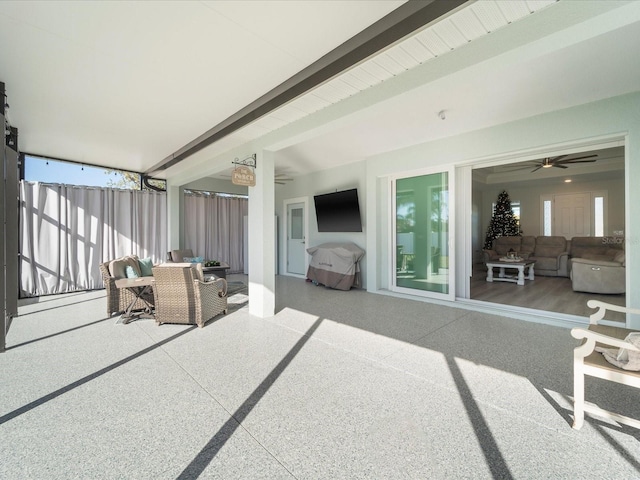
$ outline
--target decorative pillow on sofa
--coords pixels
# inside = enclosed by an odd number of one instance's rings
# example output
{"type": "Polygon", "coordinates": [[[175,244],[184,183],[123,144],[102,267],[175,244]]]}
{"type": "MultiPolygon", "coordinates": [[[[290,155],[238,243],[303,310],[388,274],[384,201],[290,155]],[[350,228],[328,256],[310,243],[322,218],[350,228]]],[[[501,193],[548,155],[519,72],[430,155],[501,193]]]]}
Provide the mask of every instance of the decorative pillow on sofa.
{"type": "Polygon", "coordinates": [[[141,276],[151,276],[153,275],[152,270],[153,264],[151,256],[146,258],[138,260],[139,266],[141,272],[141,276]]]}

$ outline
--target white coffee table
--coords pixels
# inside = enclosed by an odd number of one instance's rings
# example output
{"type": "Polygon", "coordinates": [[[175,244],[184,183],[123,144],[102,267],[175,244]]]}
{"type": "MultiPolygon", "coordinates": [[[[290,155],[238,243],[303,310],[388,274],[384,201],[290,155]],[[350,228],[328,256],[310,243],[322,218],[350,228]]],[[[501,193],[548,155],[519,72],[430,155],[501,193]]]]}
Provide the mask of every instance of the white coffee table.
{"type": "Polygon", "coordinates": [[[525,260],[517,262],[496,261],[486,262],[487,270],[486,282],[503,281],[516,283],[520,286],[525,284],[525,269],[528,269],[528,275],[526,279],[533,281],[534,279],[534,261],[528,261],[525,260]],[[504,269],[517,269],[517,275],[506,274],[504,269]],[[497,278],[493,276],[493,268],[500,268],[497,278]]]}

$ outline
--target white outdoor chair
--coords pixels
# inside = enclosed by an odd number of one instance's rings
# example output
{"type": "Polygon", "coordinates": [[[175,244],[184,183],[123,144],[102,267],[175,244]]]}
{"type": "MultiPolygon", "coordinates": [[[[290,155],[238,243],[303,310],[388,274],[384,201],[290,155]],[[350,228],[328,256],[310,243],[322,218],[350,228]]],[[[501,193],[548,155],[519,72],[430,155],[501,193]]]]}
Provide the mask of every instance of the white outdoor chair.
{"type": "Polygon", "coordinates": [[[640,314],[640,310],[627,308],[590,299],[586,304],[591,308],[599,308],[591,315],[589,329],[577,328],[572,329],[571,334],[574,338],[584,340],[584,342],[574,350],[574,418],[573,429],[580,429],[584,422],[584,413],[587,412],[640,429],[640,421],[601,408],[593,404],[585,403],[585,375],[591,376],[635,387],[640,389],[640,371],[632,371],[619,368],[607,361],[601,353],[594,351],[596,345],[623,348],[633,351],[640,351],[636,346],[624,340],[628,334],[635,331],[624,328],[597,324],[604,318],[606,310],[610,310],[625,313],[640,314]]]}

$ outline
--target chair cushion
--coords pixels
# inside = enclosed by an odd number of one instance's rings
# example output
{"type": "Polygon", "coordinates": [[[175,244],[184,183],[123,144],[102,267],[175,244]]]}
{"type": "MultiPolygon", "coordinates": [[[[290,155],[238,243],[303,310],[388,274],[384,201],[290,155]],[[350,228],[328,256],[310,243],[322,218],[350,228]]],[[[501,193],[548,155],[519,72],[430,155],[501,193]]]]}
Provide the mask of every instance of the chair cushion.
{"type": "Polygon", "coordinates": [[[138,262],[138,257],[134,255],[130,256],[126,256],[119,259],[114,260],[109,263],[109,271],[110,275],[114,278],[135,278],[127,276],[127,266],[132,267],[132,270],[137,274],[137,278],[141,276],[140,268],[138,262]]]}

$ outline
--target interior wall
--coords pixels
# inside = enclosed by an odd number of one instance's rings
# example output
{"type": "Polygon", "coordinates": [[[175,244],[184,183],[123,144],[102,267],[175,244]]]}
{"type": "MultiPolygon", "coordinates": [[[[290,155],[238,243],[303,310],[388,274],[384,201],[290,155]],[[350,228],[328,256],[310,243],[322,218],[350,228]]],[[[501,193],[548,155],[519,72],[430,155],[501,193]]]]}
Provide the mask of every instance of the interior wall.
{"type": "Polygon", "coordinates": [[[553,195],[589,192],[606,192],[608,203],[605,235],[613,235],[613,230],[625,230],[625,212],[624,175],[621,171],[621,178],[594,182],[584,182],[576,181],[554,185],[545,184],[543,180],[534,184],[508,183],[484,186],[482,193],[483,220],[482,225],[482,243],[490,222],[492,213],[491,209],[492,203],[497,201],[498,196],[501,191],[506,190],[512,202],[519,201],[521,210],[521,229],[523,235],[529,235],[538,236],[543,234],[541,203],[541,196],[549,197],[553,195]]]}
{"type": "MultiPolygon", "coordinates": [[[[296,198],[307,198],[309,209],[307,221],[309,226],[309,237],[306,244],[306,248],[329,242],[353,242],[366,251],[366,235],[369,230],[366,223],[366,187],[365,178],[366,164],[362,161],[353,163],[303,176],[298,177],[284,185],[276,185],[275,196],[275,204],[276,213],[282,221],[280,221],[279,236],[279,270],[282,272],[286,271],[286,231],[284,205],[284,200],[296,198]],[[361,218],[363,226],[363,232],[318,232],[313,196],[322,194],[351,189],[358,188],[358,194],[361,218]]],[[[368,262],[376,260],[368,258],[369,255],[367,251],[361,262],[361,277],[365,288],[366,271],[368,262]]]]}

